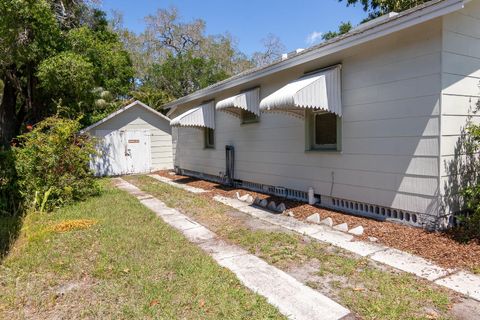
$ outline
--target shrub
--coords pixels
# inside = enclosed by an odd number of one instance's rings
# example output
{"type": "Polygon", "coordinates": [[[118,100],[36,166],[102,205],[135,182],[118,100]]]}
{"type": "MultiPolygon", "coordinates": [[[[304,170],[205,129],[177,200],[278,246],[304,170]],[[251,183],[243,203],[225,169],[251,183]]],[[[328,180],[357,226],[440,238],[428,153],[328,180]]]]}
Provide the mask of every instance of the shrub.
{"type": "Polygon", "coordinates": [[[70,120],[57,117],[50,117],[37,124],[32,131],[19,137],[19,145],[13,148],[18,176],[18,185],[21,193],[27,205],[36,207],[42,211],[52,209],[99,193],[99,187],[89,166],[90,155],[95,153],[94,141],[86,135],[79,135],[80,123],[76,120],[70,120]]]}
{"type": "Polygon", "coordinates": [[[21,212],[21,199],[17,183],[17,174],[15,168],[15,164],[13,156],[11,151],[0,151],[0,216],[14,216],[21,212]]]}
{"type": "MultiPolygon", "coordinates": [[[[467,211],[465,215],[462,215],[457,218],[460,223],[456,231],[456,237],[463,241],[468,241],[472,239],[480,240],[480,179],[479,175],[480,165],[480,160],[479,156],[480,150],[480,126],[470,121],[466,127],[466,134],[467,136],[462,143],[462,155],[468,159],[467,164],[463,164],[465,168],[460,176],[463,181],[462,182],[463,187],[461,190],[461,194],[467,211]]],[[[477,110],[480,106],[480,105],[477,105],[477,110]]]]}

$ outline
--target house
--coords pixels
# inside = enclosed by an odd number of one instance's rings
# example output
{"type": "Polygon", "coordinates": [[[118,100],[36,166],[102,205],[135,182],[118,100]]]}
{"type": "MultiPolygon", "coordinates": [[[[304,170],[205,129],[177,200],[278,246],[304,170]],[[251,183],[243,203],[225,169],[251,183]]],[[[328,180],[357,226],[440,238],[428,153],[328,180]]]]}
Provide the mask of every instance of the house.
{"type": "Polygon", "coordinates": [[[458,210],[457,190],[453,189],[461,157],[458,150],[461,133],[479,97],[480,69],[480,1],[448,0],[434,0],[401,13],[392,13],[361,25],[344,35],[305,50],[298,50],[269,65],[244,72],[167,104],[172,127],[174,167],[183,174],[233,183],[242,187],[319,204],[327,208],[380,219],[388,219],[426,228],[443,228],[451,221],[451,213],[458,210]]]}
{"type": "Polygon", "coordinates": [[[91,162],[92,168],[98,176],[108,176],[137,173],[144,173],[159,170],[173,168],[172,153],[172,143],[170,119],[159,112],[139,101],[135,101],[113,113],[96,123],[84,129],[81,133],[87,133],[99,139],[99,155],[94,157],[91,162]]]}

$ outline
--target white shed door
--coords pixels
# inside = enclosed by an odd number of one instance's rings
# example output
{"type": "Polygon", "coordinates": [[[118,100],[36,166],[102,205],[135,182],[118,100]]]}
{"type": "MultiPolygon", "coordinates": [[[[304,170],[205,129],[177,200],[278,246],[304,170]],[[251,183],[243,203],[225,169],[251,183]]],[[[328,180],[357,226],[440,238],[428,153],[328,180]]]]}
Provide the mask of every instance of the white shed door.
{"type": "Polygon", "coordinates": [[[137,130],[115,131],[97,130],[97,136],[102,137],[102,142],[99,149],[100,154],[92,159],[91,165],[96,174],[100,176],[109,176],[149,172],[151,159],[150,150],[150,137],[149,130],[137,130]]]}
{"type": "Polygon", "coordinates": [[[127,173],[144,173],[150,171],[150,162],[151,158],[150,149],[150,135],[149,130],[129,130],[125,132],[126,151],[125,153],[126,157],[127,173]]]}

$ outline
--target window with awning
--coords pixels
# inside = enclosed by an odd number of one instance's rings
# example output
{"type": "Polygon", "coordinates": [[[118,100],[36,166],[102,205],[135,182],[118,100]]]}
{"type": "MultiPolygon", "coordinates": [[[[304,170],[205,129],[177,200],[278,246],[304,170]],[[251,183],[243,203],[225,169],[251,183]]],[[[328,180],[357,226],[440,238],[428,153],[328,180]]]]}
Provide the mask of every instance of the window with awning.
{"type": "Polygon", "coordinates": [[[245,112],[250,113],[256,116],[260,116],[259,101],[260,101],[259,88],[255,88],[247,91],[245,91],[239,94],[217,102],[216,107],[217,110],[227,112],[237,117],[242,118],[242,114],[245,114],[245,112]]]}
{"type": "Polygon", "coordinates": [[[341,66],[338,65],[333,67],[321,70],[321,71],[306,75],[288,84],[261,100],[260,105],[260,110],[263,111],[283,112],[303,118],[305,114],[305,110],[311,109],[315,111],[323,111],[331,113],[341,117],[342,116],[341,95],[341,66]]]}
{"type": "Polygon", "coordinates": [[[215,112],[214,103],[213,101],[205,103],[195,108],[191,109],[171,120],[170,125],[177,127],[191,127],[206,128],[215,129],[215,118],[214,116],[215,112]]]}

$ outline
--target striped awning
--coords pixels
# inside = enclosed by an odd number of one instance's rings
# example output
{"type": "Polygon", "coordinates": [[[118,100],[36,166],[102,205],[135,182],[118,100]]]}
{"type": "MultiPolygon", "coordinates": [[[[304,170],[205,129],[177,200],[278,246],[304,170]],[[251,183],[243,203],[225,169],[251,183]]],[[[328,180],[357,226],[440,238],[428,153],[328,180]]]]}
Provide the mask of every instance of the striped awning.
{"type": "Polygon", "coordinates": [[[215,111],[214,106],[214,102],[212,101],[189,110],[173,119],[169,122],[171,126],[184,127],[204,127],[208,128],[215,129],[215,122],[214,115],[215,111]]]}
{"type": "Polygon", "coordinates": [[[219,101],[216,105],[216,109],[227,112],[233,115],[240,117],[241,111],[244,110],[252,113],[256,115],[260,115],[259,104],[260,97],[259,88],[254,88],[256,89],[249,90],[223,100],[219,101]]]}
{"type": "Polygon", "coordinates": [[[310,75],[302,77],[286,85],[263,99],[260,103],[260,111],[267,111],[287,112],[297,116],[303,117],[305,109],[323,110],[340,116],[342,115],[341,102],[341,66],[335,66],[310,75]]]}

